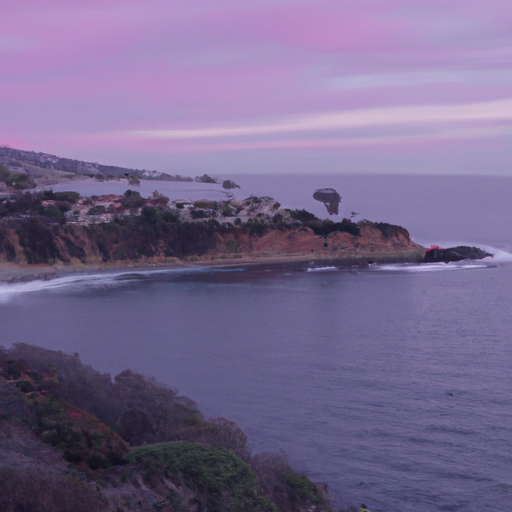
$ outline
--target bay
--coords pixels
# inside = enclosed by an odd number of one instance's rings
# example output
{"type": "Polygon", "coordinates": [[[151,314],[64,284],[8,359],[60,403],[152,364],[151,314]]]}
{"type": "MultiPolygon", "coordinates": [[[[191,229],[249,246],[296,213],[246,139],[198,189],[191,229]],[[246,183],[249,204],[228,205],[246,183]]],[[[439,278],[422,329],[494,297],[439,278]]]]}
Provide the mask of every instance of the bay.
{"type": "MultiPolygon", "coordinates": [[[[371,214],[388,204],[390,210],[370,219],[402,223],[416,236],[435,241],[460,239],[493,246],[500,256],[493,261],[454,264],[374,266],[368,269],[325,269],[320,271],[175,269],[98,272],[66,276],[53,281],[0,285],[0,341],[4,345],[19,341],[72,353],[77,351],[84,362],[112,375],[127,368],[152,376],[195,399],[205,415],[231,418],[246,432],[255,451],[285,450],[294,466],[305,471],[315,480],[327,483],[339,506],[366,504],[373,511],[456,511],[507,510],[512,502],[512,380],[511,376],[512,270],[506,250],[511,244],[507,197],[510,182],[505,178],[478,181],[471,177],[443,180],[428,176],[403,181],[395,195],[383,193],[397,188],[397,177],[375,183],[360,179],[340,177],[343,183],[329,181],[318,185],[354,191],[343,195],[349,209],[364,203],[371,214]],[[441,204],[458,206],[464,213],[446,210],[453,220],[442,224],[443,213],[419,208],[435,192],[441,204]],[[414,206],[405,198],[416,197],[414,206]]],[[[293,194],[288,176],[269,180],[270,196],[280,190],[291,207],[301,207],[299,199],[318,183],[317,177],[297,178],[293,194]]],[[[259,184],[240,179],[243,190],[259,184]]]]}

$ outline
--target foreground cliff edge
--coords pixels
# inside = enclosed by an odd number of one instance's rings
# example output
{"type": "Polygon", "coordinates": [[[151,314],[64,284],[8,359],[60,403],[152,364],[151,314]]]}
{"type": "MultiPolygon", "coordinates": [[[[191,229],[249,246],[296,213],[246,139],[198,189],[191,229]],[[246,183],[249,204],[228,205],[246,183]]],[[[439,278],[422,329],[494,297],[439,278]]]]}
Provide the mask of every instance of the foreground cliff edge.
{"type": "Polygon", "coordinates": [[[41,512],[152,511],[175,512],[334,512],[323,485],[315,485],[304,475],[293,470],[282,455],[267,453],[254,454],[248,446],[245,435],[235,424],[222,418],[206,420],[193,401],[168,388],[127,369],[113,379],[81,363],[79,357],[19,343],[8,349],[0,347],[0,507],[1,511],[34,510],[41,512]]]}
{"type": "Polygon", "coordinates": [[[376,223],[365,220],[355,223],[348,219],[337,222],[319,219],[307,211],[282,209],[277,201],[268,197],[251,197],[244,200],[209,201],[205,200],[191,202],[176,200],[172,202],[155,192],[151,198],[144,198],[129,189],[123,196],[100,196],[84,198],[73,192],[54,193],[50,191],[22,194],[0,200],[0,264],[12,268],[84,268],[168,265],[215,265],[273,263],[297,263],[353,265],[381,262],[421,262],[426,250],[412,241],[406,229],[385,223],[376,223]]]}

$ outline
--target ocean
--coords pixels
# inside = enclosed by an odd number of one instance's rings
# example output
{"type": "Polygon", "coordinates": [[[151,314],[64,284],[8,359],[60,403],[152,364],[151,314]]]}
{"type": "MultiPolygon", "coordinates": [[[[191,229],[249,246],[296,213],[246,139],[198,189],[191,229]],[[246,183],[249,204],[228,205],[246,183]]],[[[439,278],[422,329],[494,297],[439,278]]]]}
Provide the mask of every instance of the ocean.
{"type": "Polygon", "coordinates": [[[343,197],[341,214],[404,225],[420,244],[465,243],[491,249],[496,258],[473,262],[420,265],[373,265],[366,269],[323,268],[296,270],[206,269],[141,269],[68,275],[51,281],[0,285],[1,343],[6,346],[18,341],[78,354],[84,362],[113,375],[127,368],[151,376],[193,398],[208,417],[221,416],[236,422],[246,433],[254,451],[285,451],[294,467],[327,484],[339,507],[366,503],[372,512],[462,511],[509,510],[512,499],[512,335],[511,179],[470,177],[232,176],[242,187],[241,194],[274,195],[284,206],[306,208],[326,217],[324,207],[310,198],[315,187],[335,187],[343,197]]]}

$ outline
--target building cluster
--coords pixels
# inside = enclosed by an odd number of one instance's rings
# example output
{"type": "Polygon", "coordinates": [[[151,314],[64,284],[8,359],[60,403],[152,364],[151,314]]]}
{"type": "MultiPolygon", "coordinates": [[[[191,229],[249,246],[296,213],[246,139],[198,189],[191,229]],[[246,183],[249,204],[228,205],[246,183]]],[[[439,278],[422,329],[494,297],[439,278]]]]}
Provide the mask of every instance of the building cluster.
{"type": "MultiPolygon", "coordinates": [[[[182,221],[189,222],[211,219],[215,219],[219,222],[232,222],[236,217],[242,222],[246,222],[251,219],[257,219],[263,221],[272,219],[278,213],[285,214],[280,208],[280,204],[271,197],[250,197],[244,200],[233,199],[226,201],[199,200],[193,201],[182,199],[176,199],[170,202],[163,196],[156,193],[150,198],[140,198],[140,204],[131,207],[125,196],[112,194],[79,198],[70,210],[65,213],[67,223],[85,225],[108,222],[119,216],[140,215],[144,206],[149,206],[168,209],[175,212],[182,221]]],[[[44,207],[51,207],[56,205],[56,201],[48,200],[43,202],[44,207]]]]}

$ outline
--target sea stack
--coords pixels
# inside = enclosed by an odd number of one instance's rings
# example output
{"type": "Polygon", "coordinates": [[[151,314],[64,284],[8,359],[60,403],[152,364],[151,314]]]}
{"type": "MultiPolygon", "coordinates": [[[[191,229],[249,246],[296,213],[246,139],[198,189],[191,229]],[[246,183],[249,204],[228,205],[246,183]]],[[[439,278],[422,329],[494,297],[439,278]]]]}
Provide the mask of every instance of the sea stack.
{"type": "Polygon", "coordinates": [[[341,197],[335,189],[331,188],[322,188],[316,190],[313,194],[313,198],[318,201],[322,202],[325,206],[329,215],[339,215],[339,204],[341,201],[341,197]]]}

